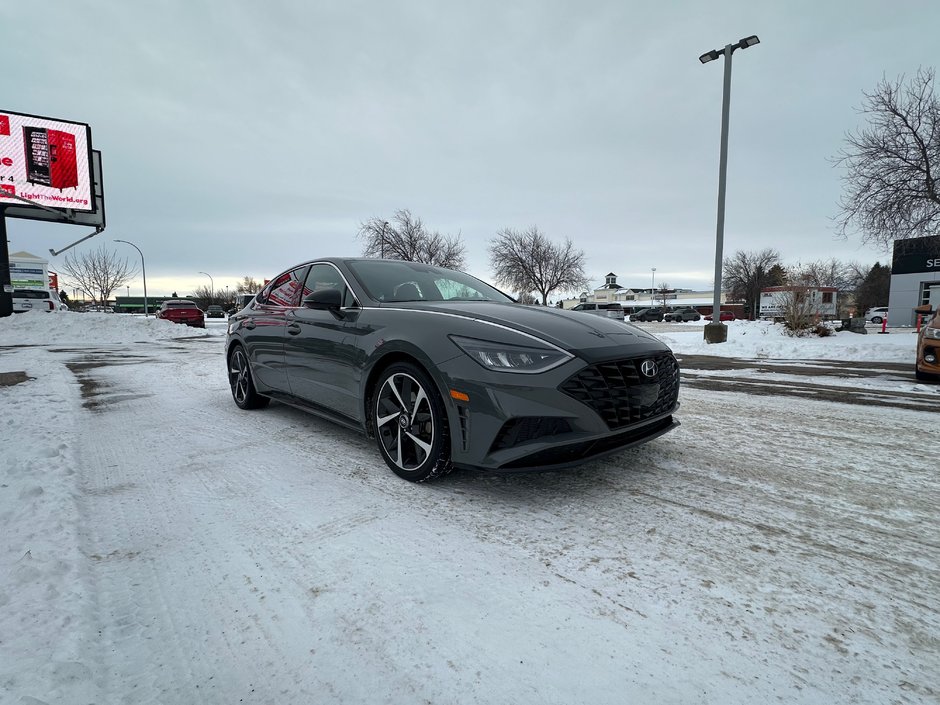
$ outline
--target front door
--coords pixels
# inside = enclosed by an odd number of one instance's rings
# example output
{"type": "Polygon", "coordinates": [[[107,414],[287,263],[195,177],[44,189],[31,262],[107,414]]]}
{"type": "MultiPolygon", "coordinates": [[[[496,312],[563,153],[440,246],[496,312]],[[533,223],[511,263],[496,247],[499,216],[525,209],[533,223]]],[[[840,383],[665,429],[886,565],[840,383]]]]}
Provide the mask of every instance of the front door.
{"type": "Polygon", "coordinates": [[[353,419],[361,421],[360,402],[354,367],[356,358],[355,337],[350,335],[349,328],[359,316],[360,311],[339,270],[330,263],[316,263],[311,266],[304,289],[305,296],[322,289],[335,289],[341,292],[343,307],[340,311],[316,310],[301,306],[288,314],[285,343],[285,362],[292,394],[306,402],[353,419]]]}

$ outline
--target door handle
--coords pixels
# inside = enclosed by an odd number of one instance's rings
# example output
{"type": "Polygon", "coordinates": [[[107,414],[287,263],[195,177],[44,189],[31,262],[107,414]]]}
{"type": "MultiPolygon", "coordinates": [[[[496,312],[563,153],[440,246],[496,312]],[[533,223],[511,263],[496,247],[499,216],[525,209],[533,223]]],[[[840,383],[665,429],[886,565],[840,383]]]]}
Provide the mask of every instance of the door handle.
{"type": "Polygon", "coordinates": [[[287,328],[287,332],[292,335],[296,335],[301,334],[302,330],[301,326],[297,323],[291,323],[287,328]]]}

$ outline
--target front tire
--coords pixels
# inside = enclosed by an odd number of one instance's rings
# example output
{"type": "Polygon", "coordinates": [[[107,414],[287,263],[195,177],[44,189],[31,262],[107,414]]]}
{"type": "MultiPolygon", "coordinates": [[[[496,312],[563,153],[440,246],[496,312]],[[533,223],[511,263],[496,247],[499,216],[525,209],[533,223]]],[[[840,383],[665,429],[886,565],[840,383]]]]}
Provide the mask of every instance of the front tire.
{"type": "Polygon", "coordinates": [[[412,482],[424,482],[449,472],[452,468],[450,456],[450,440],[445,408],[436,387],[430,378],[422,369],[410,363],[402,362],[390,366],[379,379],[371,400],[370,412],[378,448],[387,465],[399,477],[412,482]]]}
{"type": "Polygon", "coordinates": [[[265,408],[271,400],[257,393],[246,354],[241,345],[235,345],[229,355],[228,365],[230,386],[235,403],[240,409],[247,410],[265,408]]]}

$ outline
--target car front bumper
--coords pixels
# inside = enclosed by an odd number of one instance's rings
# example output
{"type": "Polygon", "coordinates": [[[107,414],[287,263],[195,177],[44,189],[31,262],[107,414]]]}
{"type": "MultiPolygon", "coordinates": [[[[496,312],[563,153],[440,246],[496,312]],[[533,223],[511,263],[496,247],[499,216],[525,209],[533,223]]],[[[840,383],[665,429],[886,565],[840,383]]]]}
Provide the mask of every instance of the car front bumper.
{"type": "Polygon", "coordinates": [[[920,345],[916,363],[918,371],[925,374],[940,375],[940,340],[932,339],[927,339],[920,345]],[[928,356],[933,356],[933,362],[926,360],[928,356]]]}
{"type": "MultiPolygon", "coordinates": [[[[459,357],[437,366],[442,377],[451,437],[452,459],[455,465],[507,472],[557,469],[577,465],[651,440],[680,425],[672,416],[678,408],[678,367],[671,353],[658,352],[654,354],[669,361],[669,370],[658,378],[633,385],[616,377],[610,389],[595,369],[609,365],[589,365],[578,358],[548,372],[535,375],[503,373],[486,370],[468,357],[459,357]],[[451,389],[470,398],[460,402],[450,394],[451,389]]],[[[628,367],[652,356],[647,354],[629,359],[628,367]]]]}

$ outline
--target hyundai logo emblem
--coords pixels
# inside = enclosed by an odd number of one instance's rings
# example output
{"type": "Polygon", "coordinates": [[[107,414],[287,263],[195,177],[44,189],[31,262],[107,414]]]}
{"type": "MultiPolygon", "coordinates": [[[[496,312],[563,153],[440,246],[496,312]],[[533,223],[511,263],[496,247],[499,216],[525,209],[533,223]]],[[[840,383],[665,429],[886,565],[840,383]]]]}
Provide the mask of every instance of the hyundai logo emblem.
{"type": "Polygon", "coordinates": [[[652,378],[656,376],[657,372],[657,366],[654,360],[644,360],[640,367],[640,370],[645,377],[652,378]]]}

